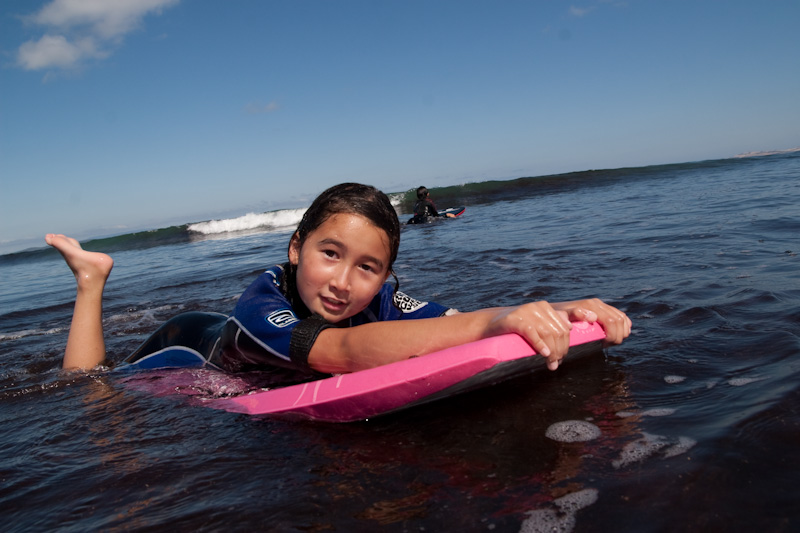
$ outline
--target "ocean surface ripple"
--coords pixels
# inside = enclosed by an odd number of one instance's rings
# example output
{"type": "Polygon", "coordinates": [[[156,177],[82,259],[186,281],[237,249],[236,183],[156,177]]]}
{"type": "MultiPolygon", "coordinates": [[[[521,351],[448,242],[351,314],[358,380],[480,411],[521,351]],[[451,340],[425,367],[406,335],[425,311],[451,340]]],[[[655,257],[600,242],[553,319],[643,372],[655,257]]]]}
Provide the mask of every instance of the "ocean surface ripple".
{"type": "MultiPolygon", "coordinates": [[[[457,219],[404,229],[397,269],[403,292],[465,310],[541,299],[560,300],[598,296],[625,310],[635,323],[632,337],[622,346],[488,388],[361,423],[337,425],[243,416],[205,408],[181,394],[154,395],[108,371],[66,375],[58,370],[72,310],[74,279],[57,254],[41,249],[0,256],[0,425],[0,515],[7,531],[181,530],[480,531],[796,531],[800,526],[800,491],[797,484],[800,389],[800,153],[468,184],[431,190],[440,207],[466,204],[466,214],[457,219]]],[[[230,313],[240,292],[266,267],[285,260],[288,237],[301,209],[93,240],[85,246],[111,252],[117,262],[107,288],[104,323],[110,359],[121,360],[164,320],[187,309],[230,313]]],[[[196,390],[236,395],[238,381],[197,376],[196,390]]],[[[391,195],[402,217],[409,213],[411,191],[391,195]]]]}

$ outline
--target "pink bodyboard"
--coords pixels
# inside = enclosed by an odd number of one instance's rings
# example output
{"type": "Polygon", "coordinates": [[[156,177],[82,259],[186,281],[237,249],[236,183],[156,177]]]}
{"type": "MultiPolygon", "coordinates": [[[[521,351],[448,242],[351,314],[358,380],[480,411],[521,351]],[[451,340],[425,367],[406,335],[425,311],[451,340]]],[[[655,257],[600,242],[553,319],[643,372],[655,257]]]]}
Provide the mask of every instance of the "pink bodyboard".
{"type": "MultiPolygon", "coordinates": [[[[507,334],[454,347],[426,355],[370,369],[281,388],[259,391],[235,397],[205,400],[204,404],[210,407],[253,415],[291,415],[323,421],[344,422],[366,419],[492,384],[544,367],[546,363],[545,357],[531,357],[537,352],[517,334],[507,334]]],[[[575,321],[571,330],[569,358],[597,347],[591,344],[606,338],[601,325],[575,321]]]]}

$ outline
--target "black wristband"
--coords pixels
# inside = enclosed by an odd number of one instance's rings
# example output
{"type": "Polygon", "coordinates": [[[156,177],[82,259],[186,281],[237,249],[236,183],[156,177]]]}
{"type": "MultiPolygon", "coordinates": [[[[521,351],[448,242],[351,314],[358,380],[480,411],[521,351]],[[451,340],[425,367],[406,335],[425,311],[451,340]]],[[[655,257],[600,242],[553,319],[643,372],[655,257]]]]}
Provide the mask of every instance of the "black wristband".
{"type": "Polygon", "coordinates": [[[328,323],[319,315],[314,315],[299,322],[293,329],[290,341],[289,356],[293,363],[304,369],[310,369],[308,362],[308,358],[310,351],[320,332],[325,329],[332,327],[332,324],[328,323]]]}

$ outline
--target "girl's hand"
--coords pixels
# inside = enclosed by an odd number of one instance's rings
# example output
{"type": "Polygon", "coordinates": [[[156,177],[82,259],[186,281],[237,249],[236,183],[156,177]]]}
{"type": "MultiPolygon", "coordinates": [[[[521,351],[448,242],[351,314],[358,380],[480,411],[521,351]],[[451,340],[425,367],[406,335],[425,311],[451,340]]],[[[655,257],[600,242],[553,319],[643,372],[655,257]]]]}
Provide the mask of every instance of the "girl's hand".
{"type": "Polygon", "coordinates": [[[507,333],[516,333],[525,338],[537,352],[548,359],[547,365],[550,370],[557,369],[560,361],[566,354],[569,348],[569,333],[572,327],[567,312],[555,309],[551,304],[545,301],[538,301],[515,307],[497,309],[496,314],[489,323],[487,330],[488,336],[492,336],[507,333]]]}
{"type": "Polygon", "coordinates": [[[604,329],[606,333],[605,345],[619,344],[630,335],[632,323],[626,314],[618,309],[605,303],[598,298],[583,300],[553,304],[557,309],[567,312],[570,321],[586,321],[591,323],[598,322],[604,329]]]}

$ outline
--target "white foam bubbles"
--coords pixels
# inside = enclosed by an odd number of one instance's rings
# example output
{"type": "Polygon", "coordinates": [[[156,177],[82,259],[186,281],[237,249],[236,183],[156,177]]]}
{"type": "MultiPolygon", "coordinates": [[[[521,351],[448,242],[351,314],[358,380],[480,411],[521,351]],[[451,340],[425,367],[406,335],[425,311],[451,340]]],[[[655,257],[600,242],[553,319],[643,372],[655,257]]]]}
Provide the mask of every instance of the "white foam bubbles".
{"type": "Polygon", "coordinates": [[[668,416],[674,414],[676,410],[675,408],[653,408],[641,412],[641,416],[648,416],[655,417],[668,416]]]}
{"type": "Polygon", "coordinates": [[[570,443],[575,442],[585,442],[599,437],[602,433],[598,426],[588,422],[577,420],[569,420],[552,424],[546,431],[545,436],[553,440],[570,443]]]}
{"type": "Polygon", "coordinates": [[[683,382],[686,378],[687,377],[676,375],[669,375],[664,377],[664,381],[669,384],[675,384],[683,382]]]}
{"type": "Polygon", "coordinates": [[[697,441],[689,437],[680,436],[677,443],[665,450],[664,455],[665,458],[673,457],[684,453],[696,445],[697,441]]]}
{"type": "Polygon", "coordinates": [[[756,382],[761,381],[765,379],[764,377],[741,377],[739,378],[733,378],[728,380],[728,384],[732,386],[742,386],[750,384],[756,382]]]}
{"type": "Polygon", "coordinates": [[[595,489],[589,488],[569,494],[555,500],[554,502],[562,512],[569,513],[573,513],[597,502],[599,492],[595,489]]]}
{"type": "Polygon", "coordinates": [[[576,525],[576,512],[596,502],[599,494],[596,489],[588,488],[569,494],[557,499],[552,502],[556,509],[547,509],[535,510],[527,512],[528,518],[521,523],[520,533],[570,533],[576,525]]]}
{"type": "Polygon", "coordinates": [[[634,416],[649,416],[654,417],[669,416],[675,413],[676,409],[674,408],[651,408],[638,413],[633,411],[620,411],[616,413],[616,416],[620,418],[628,418],[634,416]]]}
{"type": "Polygon", "coordinates": [[[520,533],[569,533],[574,529],[576,522],[575,514],[561,514],[557,511],[549,509],[544,509],[528,512],[529,517],[521,523],[520,533]]]}
{"type": "Polygon", "coordinates": [[[387,195],[389,199],[392,206],[396,208],[402,203],[405,197],[404,191],[399,193],[388,193],[387,195]]]}
{"type": "Polygon", "coordinates": [[[252,387],[243,379],[237,376],[225,373],[207,369],[195,369],[193,372],[195,380],[194,387],[208,397],[217,398],[241,395],[251,391],[252,387]]]}
{"type": "Polygon", "coordinates": [[[11,341],[32,336],[41,336],[57,334],[67,329],[63,327],[56,327],[58,328],[42,329],[29,329],[21,330],[4,334],[0,333],[0,341],[11,341]]]}
{"type": "Polygon", "coordinates": [[[613,468],[620,468],[641,461],[650,457],[663,450],[663,458],[670,458],[684,453],[696,445],[697,443],[693,438],[682,436],[677,438],[677,442],[664,436],[642,433],[642,437],[625,445],[622,450],[619,457],[612,462],[613,468]]]}
{"type": "Polygon", "coordinates": [[[663,436],[661,436],[643,433],[641,438],[627,444],[623,448],[618,459],[612,461],[613,468],[620,468],[629,464],[641,461],[657,452],[669,444],[663,436]]]}

